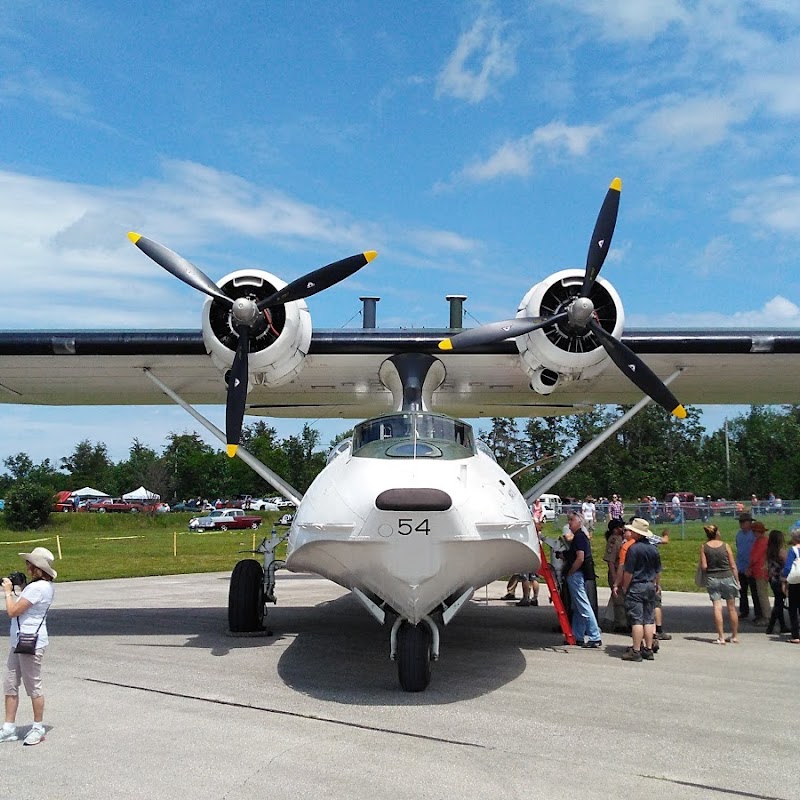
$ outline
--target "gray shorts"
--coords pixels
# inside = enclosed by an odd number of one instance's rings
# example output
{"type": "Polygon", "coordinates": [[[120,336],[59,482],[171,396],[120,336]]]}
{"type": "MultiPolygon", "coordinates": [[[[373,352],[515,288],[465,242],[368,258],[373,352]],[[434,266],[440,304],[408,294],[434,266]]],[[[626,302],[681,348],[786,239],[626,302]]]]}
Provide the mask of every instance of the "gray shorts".
{"type": "Polygon", "coordinates": [[[651,583],[636,583],[629,586],[625,596],[625,611],[630,625],[655,625],[655,585],[651,583]]]}
{"type": "Polygon", "coordinates": [[[46,648],[41,648],[31,655],[17,654],[12,651],[9,653],[3,687],[5,696],[17,696],[20,683],[24,684],[28,697],[35,698],[42,695],[41,666],[42,658],[46,648]]]}
{"type": "Polygon", "coordinates": [[[707,588],[709,596],[712,601],[731,600],[739,598],[739,589],[735,578],[731,576],[719,578],[720,577],[707,576],[707,588]]]}

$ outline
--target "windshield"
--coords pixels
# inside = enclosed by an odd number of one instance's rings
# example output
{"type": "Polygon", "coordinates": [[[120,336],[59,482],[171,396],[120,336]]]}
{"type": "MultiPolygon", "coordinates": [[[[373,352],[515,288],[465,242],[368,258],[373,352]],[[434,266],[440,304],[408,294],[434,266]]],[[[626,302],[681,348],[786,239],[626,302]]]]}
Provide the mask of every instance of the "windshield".
{"type": "Polygon", "coordinates": [[[352,443],[352,454],[357,457],[378,458],[441,458],[447,460],[468,458],[475,454],[475,445],[471,426],[464,422],[441,415],[422,412],[387,415],[363,422],[355,428],[352,443]]]}

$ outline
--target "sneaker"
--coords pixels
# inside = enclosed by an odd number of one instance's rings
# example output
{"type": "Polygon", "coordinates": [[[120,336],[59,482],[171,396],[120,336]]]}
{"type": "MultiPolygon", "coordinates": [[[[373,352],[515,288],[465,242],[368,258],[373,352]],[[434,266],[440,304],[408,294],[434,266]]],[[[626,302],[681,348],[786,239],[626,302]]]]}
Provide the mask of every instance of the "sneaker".
{"type": "Polygon", "coordinates": [[[29,731],[22,744],[28,746],[37,745],[45,739],[45,731],[43,727],[38,727],[34,725],[29,731]]]}
{"type": "Polygon", "coordinates": [[[641,653],[641,660],[648,660],[653,661],[654,657],[655,649],[648,649],[642,646],[641,653]]]}
{"type": "Polygon", "coordinates": [[[523,598],[518,603],[517,601],[516,606],[521,607],[526,607],[531,605],[531,601],[529,599],[523,598]]]}
{"type": "Polygon", "coordinates": [[[539,604],[538,598],[534,598],[533,600],[532,598],[531,605],[534,606],[538,606],[539,604]]]}
{"type": "Polygon", "coordinates": [[[667,641],[671,640],[672,638],[671,634],[666,633],[662,632],[656,632],[655,636],[654,638],[658,640],[667,641]]]}
{"type": "Polygon", "coordinates": [[[602,640],[590,640],[580,645],[584,648],[589,649],[596,649],[602,647],[602,640]]]}
{"type": "Polygon", "coordinates": [[[622,660],[634,662],[640,662],[644,659],[641,651],[636,651],[630,648],[621,656],[622,660]]]}
{"type": "Polygon", "coordinates": [[[764,618],[756,617],[751,622],[752,625],[761,627],[762,626],[767,626],[769,621],[764,618]]]}
{"type": "Polygon", "coordinates": [[[4,727],[0,728],[0,742],[13,741],[17,741],[19,737],[17,731],[16,727],[9,730],[4,727]]]}
{"type": "Polygon", "coordinates": [[[515,600],[516,598],[514,593],[507,593],[500,599],[506,601],[511,600],[515,600]]]}
{"type": "Polygon", "coordinates": [[[653,643],[652,651],[653,653],[657,653],[659,651],[660,647],[658,640],[654,638],[653,643]]]}

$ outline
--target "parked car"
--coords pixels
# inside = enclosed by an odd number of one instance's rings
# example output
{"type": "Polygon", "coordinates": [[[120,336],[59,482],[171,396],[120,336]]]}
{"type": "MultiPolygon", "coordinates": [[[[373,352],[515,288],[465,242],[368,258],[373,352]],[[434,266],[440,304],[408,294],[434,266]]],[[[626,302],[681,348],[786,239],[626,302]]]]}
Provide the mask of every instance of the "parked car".
{"type": "Polygon", "coordinates": [[[216,509],[205,516],[192,518],[189,522],[189,529],[193,531],[200,530],[222,530],[250,528],[255,529],[259,528],[263,522],[261,517],[246,514],[243,509],[216,509]]]}
{"type": "Polygon", "coordinates": [[[153,512],[157,513],[168,512],[170,509],[168,504],[159,502],[151,502],[147,503],[139,501],[128,501],[119,498],[115,499],[107,499],[88,502],[84,510],[97,513],[142,513],[153,512]]]}
{"type": "Polygon", "coordinates": [[[76,510],[73,498],[70,491],[60,491],[53,497],[53,502],[52,511],[57,512],[73,512],[76,510]]]}
{"type": "Polygon", "coordinates": [[[279,506],[275,503],[265,499],[253,497],[249,495],[241,495],[235,500],[227,501],[224,507],[231,508],[241,508],[245,510],[266,511],[277,511],[279,506]]]}

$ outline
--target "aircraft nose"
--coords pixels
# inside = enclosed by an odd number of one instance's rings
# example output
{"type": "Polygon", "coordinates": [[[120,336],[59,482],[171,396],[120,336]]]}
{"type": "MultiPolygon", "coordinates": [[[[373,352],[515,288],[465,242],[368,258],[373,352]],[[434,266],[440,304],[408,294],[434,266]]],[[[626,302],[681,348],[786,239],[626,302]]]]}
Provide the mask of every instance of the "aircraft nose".
{"type": "Polygon", "coordinates": [[[452,499],[448,493],[435,488],[412,487],[414,488],[395,488],[383,491],[376,497],[375,504],[379,510],[388,511],[448,511],[452,505],[452,499]]]}

